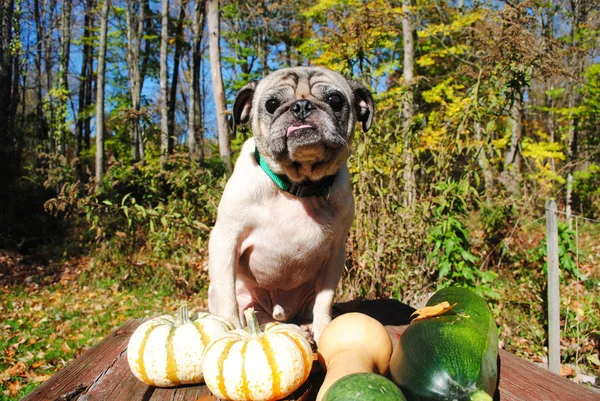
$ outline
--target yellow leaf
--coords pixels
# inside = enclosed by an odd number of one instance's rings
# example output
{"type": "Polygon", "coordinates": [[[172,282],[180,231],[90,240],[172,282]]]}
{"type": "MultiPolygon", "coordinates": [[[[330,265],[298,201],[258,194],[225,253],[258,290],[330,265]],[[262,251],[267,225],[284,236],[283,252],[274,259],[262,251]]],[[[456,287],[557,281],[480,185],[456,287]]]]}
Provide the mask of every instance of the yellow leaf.
{"type": "Polygon", "coordinates": [[[456,306],[456,304],[450,305],[446,300],[440,303],[433,306],[427,306],[419,309],[414,312],[410,317],[417,315],[413,320],[413,322],[416,321],[438,316],[442,315],[451,310],[456,306]]]}

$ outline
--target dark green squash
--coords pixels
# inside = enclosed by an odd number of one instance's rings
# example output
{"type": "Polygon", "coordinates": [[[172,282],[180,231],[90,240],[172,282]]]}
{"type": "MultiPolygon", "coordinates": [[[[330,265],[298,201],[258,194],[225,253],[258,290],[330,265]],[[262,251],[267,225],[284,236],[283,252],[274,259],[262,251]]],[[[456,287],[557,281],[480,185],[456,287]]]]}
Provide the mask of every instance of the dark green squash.
{"type": "Polygon", "coordinates": [[[406,401],[406,399],[398,387],[391,381],[383,376],[373,373],[354,373],[343,377],[339,379],[328,389],[323,398],[323,401],[406,401]]]}
{"type": "Polygon", "coordinates": [[[434,306],[446,300],[450,305],[456,304],[453,309],[441,315],[412,322],[401,336],[394,349],[390,363],[390,373],[409,401],[440,401],[445,400],[468,401],[491,401],[497,384],[498,376],[497,366],[498,346],[497,326],[485,301],[471,290],[451,287],[440,290],[431,297],[426,306],[434,306]]]}

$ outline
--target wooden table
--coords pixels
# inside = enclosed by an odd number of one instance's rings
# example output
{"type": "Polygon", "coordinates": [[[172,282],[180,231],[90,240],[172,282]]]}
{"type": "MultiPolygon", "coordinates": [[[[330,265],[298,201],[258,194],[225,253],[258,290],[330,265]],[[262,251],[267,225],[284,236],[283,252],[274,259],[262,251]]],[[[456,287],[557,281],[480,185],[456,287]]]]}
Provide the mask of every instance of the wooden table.
{"type": "MultiPolygon", "coordinates": [[[[204,385],[188,386],[169,389],[153,388],[137,380],[130,372],[126,356],[127,343],[131,335],[144,319],[132,319],[114,331],[97,345],[71,362],[46,382],[22,399],[22,401],[83,401],[87,400],[134,401],[212,401],[216,400],[204,385]]],[[[600,393],[593,389],[574,383],[507,352],[500,349],[500,382],[494,401],[600,401],[600,393]]],[[[357,300],[342,304],[337,304],[334,310],[336,315],[352,311],[359,311],[375,318],[384,324],[394,344],[405,328],[413,309],[395,300],[362,301],[357,300]]],[[[296,400],[313,400],[324,374],[316,372],[306,385],[294,394],[296,400]]]]}

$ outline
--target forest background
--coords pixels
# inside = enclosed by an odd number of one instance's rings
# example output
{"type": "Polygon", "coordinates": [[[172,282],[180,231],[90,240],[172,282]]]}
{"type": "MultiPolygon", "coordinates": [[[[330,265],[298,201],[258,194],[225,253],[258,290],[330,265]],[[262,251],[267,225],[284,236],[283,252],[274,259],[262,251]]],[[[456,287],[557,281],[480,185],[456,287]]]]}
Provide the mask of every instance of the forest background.
{"type": "Polygon", "coordinates": [[[232,137],[228,108],[241,85],[280,67],[311,64],[328,66],[371,87],[376,100],[375,124],[368,133],[356,132],[350,164],[357,214],[347,242],[346,269],[337,299],[392,297],[414,305],[441,286],[470,285],[488,300],[497,320],[503,348],[541,364],[546,363],[545,254],[544,216],[546,200],[556,199],[560,214],[562,374],[581,383],[594,383],[600,373],[600,145],[600,8],[595,0],[393,0],[278,0],[274,1],[192,0],[5,0],[0,3],[0,281],[0,400],[19,399],[128,318],[170,312],[184,300],[198,308],[205,307],[207,242],[223,187],[241,144],[251,133],[242,128],[232,137]]]}

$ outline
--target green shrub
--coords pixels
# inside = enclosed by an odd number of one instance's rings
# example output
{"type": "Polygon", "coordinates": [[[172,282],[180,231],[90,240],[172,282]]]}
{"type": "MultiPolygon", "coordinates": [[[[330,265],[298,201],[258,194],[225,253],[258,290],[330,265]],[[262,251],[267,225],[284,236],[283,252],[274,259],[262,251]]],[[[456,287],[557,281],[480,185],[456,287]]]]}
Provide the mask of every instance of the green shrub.
{"type": "Polygon", "coordinates": [[[432,204],[432,221],[426,243],[433,247],[428,256],[428,261],[436,266],[439,279],[439,287],[444,287],[450,285],[463,285],[475,287],[478,291],[493,295],[490,284],[497,276],[496,272],[480,270],[477,265],[478,258],[472,253],[469,236],[466,226],[460,219],[466,216],[469,197],[475,194],[474,188],[470,186],[466,179],[459,182],[449,180],[439,183],[434,187],[438,192],[438,196],[434,197],[432,204]]]}
{"type": "MultiPolygon", "coordinates": [[[[577,259],[584,257],[583,252],[578,249],[576,242],[576,234],[574,230],[570,229],[566,222],[558,222],[558,244],[559,266],[559,272],[561,280],[564,278],[564,270],[573,278],[580,280],[585,280],[586,278],[577,265],[577,259]]],[[[536,248],[530,252],[534,262],[538,265],[542,264],[544,274],[547,274],[547,239],[545,236],[536,248]]]]}
{"type": "Polygon", "coordinates": [[[160,287],[167,287],[193,293],[205,287],[206,275],[203,266],[206,256],[206,243],[216,216],[216,211],[225,181],[225,171],[221,163],[212,161],[203,166],[191,160],[185,153],[170,157],[169,168],[163,172],[157,159],[145,165],[132,166],[117,161],[107,171],[98,192],[94,190],[93,184],[84,185],[74,184],[65,186],[58,197],[47,203],[46,209],[69,218],[85,228],[84,241],[92,244],[95,264],[89,275],[121,280],[124,284],[137,285],[150,282],[160,287]]]}
{"type": "Polygon", "coordinates": [[[575,209],[578,209],[581,214],[589,218],[600,219],[600,166],[592,163],[586,170],[574,172],[573,190],[573,194],[576,201],[575,209]]]}

